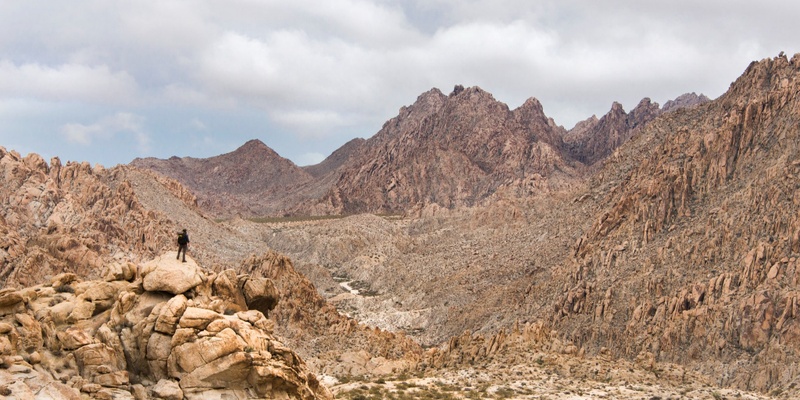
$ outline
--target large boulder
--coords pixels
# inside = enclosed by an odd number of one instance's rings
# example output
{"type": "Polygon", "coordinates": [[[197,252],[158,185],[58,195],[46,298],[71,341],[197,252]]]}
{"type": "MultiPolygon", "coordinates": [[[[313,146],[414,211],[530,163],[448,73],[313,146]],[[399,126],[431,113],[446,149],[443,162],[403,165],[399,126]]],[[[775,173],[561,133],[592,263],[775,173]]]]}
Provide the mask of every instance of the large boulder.
{"type": "Polygon", "coordinates": [[[170,253],[157,258],[143,265],[142,269],[143,279],[143,286],[146,291],[164,291],[175,295],[183,293],[199,285],[203,282],[203,277],[197,265],[191,258],[187,258],[187,262],[182,262],[172,258],[170,253]]]}
{"type": "Polygon", "coordinates": [[[247,306],[245,298],[240,287],[240,280],[234,270],[230,269],[217,274],[212,286],[214,295],[221,298],[226,304],[225,308],[236,312],[246,310],[247,306]]]}

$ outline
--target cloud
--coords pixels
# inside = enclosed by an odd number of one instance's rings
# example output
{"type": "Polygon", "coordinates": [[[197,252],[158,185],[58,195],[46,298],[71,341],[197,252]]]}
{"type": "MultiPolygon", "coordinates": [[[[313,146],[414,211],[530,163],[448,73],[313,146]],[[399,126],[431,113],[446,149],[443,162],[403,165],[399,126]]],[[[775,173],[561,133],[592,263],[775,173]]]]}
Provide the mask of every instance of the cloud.
{"type": "Polygon", "coordinates": [[[130,102],[136,98],[137,86],[135,80],[125,72],[112,72],[106,65],[90,66],[71,64],[63,64],[56,67],[51,67],[37,63],[29,63],[18,65],[14,64],[7,60],[2,60],[0,64],[0,98],[25,98],[49,101],[59,101],[124,104],[130,102]]]}
{"type": "MultiPolygon", "coordinates": [[[[412,0],[393,2],[382,0],[344,0],[325,4],[315,0],[277,1],[247,0],[195,0],[116,2],[76,0],[63,4],[34,0],[22,2],[0,2],[0,127],[28,133],[36,123],[40,132],[58,132],[73,143],[89,143],[123,137],[146,144],[144,122],[187,135],[205,135],[218,143],[235,141],[225,134],[238,130],[269,137],[294,154],[310,151],[327,154],[348,135],[370,136],[402,107],[433,86],[448,92],[453,85],[480,86],[513,108],[531,96],[540,99],[548,116],[567,127],[594,114],[603,115],[616,100],[630,109],[645,95],[660,103],[692,90],[714,97],[721,94],[752,60],[799,51],[795,38],[800,36],[800,26],[793,21],[800,12],[800,2],[728,0],[652,2],[621,0],[594,2],[579,0],[412,0]],[[125,128],[116,109],[128,110],[138,120],[138,129],[125,128]],[[202,125],[188,122],[202,115],[202,125]],[[98,115],[111,115],[86,124],[98,115]]],[[[162,144],[174,139],[153,136],[162,144]]],[[[206,153],[217,149],[199,146],[206,153]]]]}
{"type": "Polygon", "coordinates": [[[97,140],[109,141],[119,135],[131,135],[142,151],[148,151],[151,139],[143,127],[144,118],[130,113],[117,113],[117,114],[103,118],[94,123],[88,125],[77,123],[69,123],[62,126],[61,131],[64,138],[69,142],[87,146],[91,145],[97,140]]]}

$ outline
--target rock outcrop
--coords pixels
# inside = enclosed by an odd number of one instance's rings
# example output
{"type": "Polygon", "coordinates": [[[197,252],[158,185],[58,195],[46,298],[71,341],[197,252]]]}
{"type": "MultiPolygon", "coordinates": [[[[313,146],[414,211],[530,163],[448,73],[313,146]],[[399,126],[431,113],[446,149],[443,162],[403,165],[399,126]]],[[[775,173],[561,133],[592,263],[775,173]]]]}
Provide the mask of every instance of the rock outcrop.
{"type": "Polygon", "coordinates": [[[152,257],[173,241],[169,219],[144,208],[139,201],[131,183],[119,178],[125,166],[107,170],[100,166],[90,167],[88,163],[68,163],[63,166],[58,158],[53,158],[48,165],[40,156],[33,154],[23,157],[0,146],[0,288],[9,285],[30,286],[63,272],[74,272],[85,278],[96,277],[103,266],[120,262],[123,258],[137,260],[152,257]]]}
{"type": "MultiPolygon", "coordinates": [[[[136,399],[148,397],[182,399],[234,398],[240,399],[259,398],[325,399],[333,398],[297,354],[278,340],[274,334],[275,325],[262,311],[247,309],[239,299],[256,297],[264,300],[266,280],[230,272],[214,273],[197,266],[191,259],[184,263],[174,260],[174,251],[143,265],[135,275],[126,274],[122,280],[110,270],[103,281],[84,281],[71,274],[58,275],[49,283],[19,290],[3,289],[0,294],[0,392],[13,398],[61,398],[68,399],[95,398],[136,399]],[[150,287],[150,278],[177,277],[185,275],[187,269],[195,279],[179,285],[175,282],[155,287],[150,287]]],[[[278,301],[274,298],[271,303],[261,302],[265,312],[278,301]]]]}

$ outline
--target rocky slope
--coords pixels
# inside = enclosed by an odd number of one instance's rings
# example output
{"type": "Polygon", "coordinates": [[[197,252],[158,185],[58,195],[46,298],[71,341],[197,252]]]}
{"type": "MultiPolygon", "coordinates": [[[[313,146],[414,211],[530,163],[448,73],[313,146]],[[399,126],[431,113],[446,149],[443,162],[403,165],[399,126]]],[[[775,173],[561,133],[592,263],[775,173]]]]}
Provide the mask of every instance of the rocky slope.
{"type": "MultiPolygon", "coordinates": [[[[107,170],[101,167],[91,168],[88,163],[69,163],[63,166],[58,158],[53,158],[49,165],[35,153],[22,158],[18,153],[0,147],[0,234],[0,287],[18,284],[24,286],[42,282],[59,273],[74,272],[88,278],[95,277],[104,264],[114,259],[127,258],[136,260],[156,254],[172,239],[172,232],[176,227],[167,222],[167,218],[145,209],[138,201],[130,182],[116,179],[121,169],[107,170]]],[[[184,190],[175,194],[191,207],[193,196],[184,190]]],[[[181,186],[173,182],[175,188],[181,186]]]]}
{"type": "Polygon", "coordinates": [[[599,164],[590,179],[543,197],[520,196],[514,191],[498,191],[484,206],[452,210],[434,205],[419,208],[400,220],[366,216],[299,223],[254,224],[240,221],[230,227],[257,236],[306,267],[327,269],[331,275],[317,274],[319,285],[342,310],[374,325],[406,331],[426,345],[438,345],[468,329],[487,335],[517,322],[542,323],[564,346],[579,354],[678,364],[715,379],[715,384],[778,394],[796,386],[796,276],[800,231],[797,225],[798,149],[800,56],[788,60],[785,56],[753,63],[722,98],[707,103],[662,114],[634,131],[632,138],[599,164]],[[338,278],[361,292],[337,291],[332,278],[338,278]]]}
{"type": "Polygon", "coordinates": [[[789,59],[782,56],[753,63],[721,98],[698,107],[675,112],[648,125],[638,136],[619,149],[593,181],[600,211],[577,245],[565,288],[551,321],[574,342],[590,351],[606,345],[614,354],[629,357],[648,353],[660,360],[681,362],[717,376],[720,384],[759,390],[790,387],[800,376],[792,367],[798,356],[795,304],[797,255],[800,248],[797,202],[800,110],[800,55],[789,59]]]}

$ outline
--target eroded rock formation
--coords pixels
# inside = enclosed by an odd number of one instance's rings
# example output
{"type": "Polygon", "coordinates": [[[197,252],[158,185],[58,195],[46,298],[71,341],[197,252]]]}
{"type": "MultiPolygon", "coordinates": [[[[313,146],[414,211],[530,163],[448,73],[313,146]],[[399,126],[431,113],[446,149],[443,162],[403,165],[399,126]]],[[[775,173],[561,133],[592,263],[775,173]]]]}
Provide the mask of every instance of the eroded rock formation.
{"type": "Polygon", "coordinates": [[[140,266],[125,265],[107,269],[101,281],[85,281],[72,274],[59,274],[47,283],[19,290],[5,289],[0,292],[0,388],[3,395],[18,398],[140,398],[206,399],[211,398],[267,398],[324,399],[332,397],[298,355],[275,337],[275,323],[264,315],[278,302],[271,280],[226,271],[217,274],[197,266],[191,258],[185,263],[176,260],[172,252],[140,266]],[[261,305],[261,310],[247,309],[252,304],[261,305]],[[154,277],[159,286],[152,286],[154,277]],[[187,273],[194,278],[186,281],[187,273]]]}
{"type": "Polygon", "coordinates": [[[151,257],[173,240],[166,218],[142,207],[130,182],[117,178],[124,168],[108,170],[100,166],[92,167],[87,163],[68,163],[63,166],[58,158],[53,158],[49,165],[35,153],[22,158],[18,153],[0,148],[0,248],[0,287],[17,284],[27,287],[63,272],[74,272],[85,278],[95,277],[102,267],[116,259],[151,257]]]}

